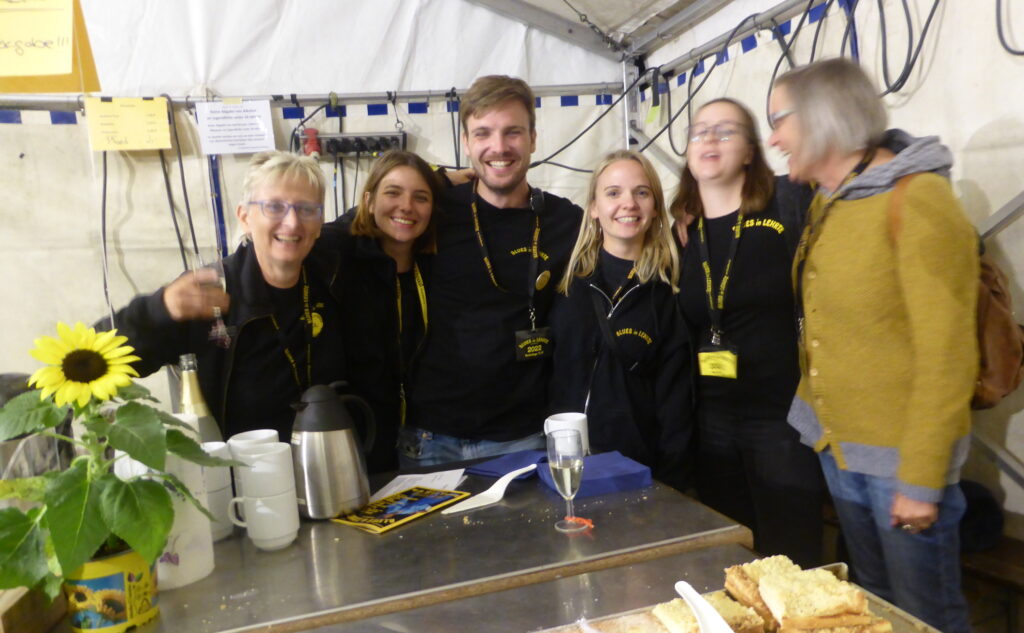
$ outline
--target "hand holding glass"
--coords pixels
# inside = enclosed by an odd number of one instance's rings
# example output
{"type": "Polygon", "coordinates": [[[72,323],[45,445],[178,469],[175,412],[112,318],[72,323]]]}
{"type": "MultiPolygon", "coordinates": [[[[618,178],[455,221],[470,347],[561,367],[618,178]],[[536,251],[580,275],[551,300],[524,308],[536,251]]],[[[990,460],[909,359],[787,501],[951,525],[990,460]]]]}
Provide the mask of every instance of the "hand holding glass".
{"type": "Polygon", "coordinates": [[[555,430],[547,435],[547,455],[552,478],[558,491],[566,501],[567,515],[555,524],[557,530],[567,533],[582,531],[588,526],[575,518],[573,508],[573,499],[579,488],[582,475],[584,454],[581,435],[578,430],[555,430]]]}

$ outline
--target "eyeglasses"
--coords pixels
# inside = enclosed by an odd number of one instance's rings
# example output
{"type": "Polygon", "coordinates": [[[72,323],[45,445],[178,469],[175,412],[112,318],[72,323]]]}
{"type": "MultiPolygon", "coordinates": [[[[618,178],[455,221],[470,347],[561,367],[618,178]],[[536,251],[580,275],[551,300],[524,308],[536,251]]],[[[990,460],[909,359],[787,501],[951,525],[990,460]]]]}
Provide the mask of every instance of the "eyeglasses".
{"type": "Polygon", "coordinates": [[[777,111],[773,113],[769,114],[769,125],[773,130],[777,128],[781,121],[788,117],[796,112],[796,108],[790,108],[777,111]]]}
{"type": "Polygon", "coordinates": [[[303,221],[310,221],[322,219],[323,209],[323,205],[306,203],[296,203],[294,204],[277,200],[257,200],[246,203],[252,205],[259,205],[262,213],[267,218],[273,220],[279,220],[284,218],[290,210],[294,209],[298,218],[303,221]]]}
{"type": "Polygon", "coordinates": [[[740,125],[733,123],[721,123],[711,126],[693,126],[688,129],[688,137],[691,143],[703,143],[713,139],[721,143],[726,143],[735,137],[745,135],[740,125]]]}

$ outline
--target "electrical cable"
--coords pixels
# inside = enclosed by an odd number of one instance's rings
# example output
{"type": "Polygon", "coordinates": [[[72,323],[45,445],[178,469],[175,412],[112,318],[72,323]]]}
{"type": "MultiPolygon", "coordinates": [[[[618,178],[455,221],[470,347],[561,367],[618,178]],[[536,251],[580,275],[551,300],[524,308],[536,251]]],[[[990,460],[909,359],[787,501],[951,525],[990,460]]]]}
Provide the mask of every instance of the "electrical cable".
{"type": "MultiPolygon", "coordinates": [[[[678,156],[682,157],[685,156],[685,149],[682,153],[677,149],[674,140],[671,127],[670,127],[667,134],[671,150],[678,156]]],[[[672,99],[671,95],[672,91],[670,86],[666,93],[665,97],[666,103],[666,108],[670,119],[672,115],[672,99]]],[[[687,106],[688,108],[689,101],[688,99],[687,106]]],[[[689,83],[688,88],[689,90],[689,83]]]]}
{"type": "Polygon", "coordinates": [[[553,158],[572,145],[593,128],[596,124],[616,107],[629,92],[632,89],[641,81],[644,75],[640,75],[630,86],[623,90],[622,94],[615,100],[593,121],[567,143],[545,158],[541,160],[532,162],[529,167],[531,168],[548,163],[553,158]]]}
{"type": "Polygon", "coordinates": [[[941,0],[934,0],[932,7],[927,17],[918,40],[917,46],[913,54],[904,68],[902,73],[890,87],[879,96],[883,97],[891,93],[897,92],[903,88],[908,80],[925,42],[926,36],[939,4],[941,0]]]}
{"type": "Polygon", "coordinates": [[[547,161],[543,164],[545,164],[576,172],[583,173],[593,173],[594,170],[575,167],[552,161],[547,161]]]}
{"type": "Polygon", "coordinates": [[[1011,46],[1008,41],[1004,30],[1002,6],[1002,0],[996,0],[996,27],[999,40],[1003,48],[1009,53],[1013,55],[1020,56],[1024,55],[1024,50],[1016,49],[1011,46]]]}
{"type": "MultiPolygon", "coordinates": [[[[699,93],[710,77],[717,66],[721,56],[720,53],[726,52],[736,34],[746,22],[756,19],[757,14],[751,14],[741,20],[734,28],[727,37],[722,48],[718,54],[714,54],[715,58],[715,62],[705,74],[704,78],[688,97],[687,103],[682,106],[687,106],[686,111],[690,111],[688,107],[692,101],[692,99],[699,93]]],[[[670,117],[666,125],[651,137],[648,142],[641,147],[638,151],[642,152],[655,142],[655,140],[671,126],[678,117],[684,111],[684,107],[681,106],[679,111],[670,117]]],[[[705,58],[701,58],[695,65],[699,64],[705,58]]]]}
{"type": "Polygon", "coordinates": [[[814,61],[816,54],[817,46],[822,28],[825,23],[828,11],[834,0],[828,0],[826,2],[814,34],[809,62],[810,64],[814,61]]]}
{"type": "Polygon", "coordinates": [[[188,263],[184,245],[174,207],[173,196],[168,167],[163,149],[159,149],[158,152],[160,160],[169,207],[171,217],[174,228],[176,238],[178,243],[184,271],[188,271],[188,263]]]}
{"type": "Polygon", "coordinates": [[[102,182],[101,205],[101,239],[103,266],[102,267],[102,281],[104,296],[109,312],[111,328],[116,328],[113,305],[110,297],[109,286],[109,259],[107,241],[107,199],[108,167],[107,165],[108,153],[105,149],[102,153],[102,182]]]}
{"type": "Polygon", "coordinates": [[[332,188],[334,207],[334,214],[335,220],[339,218],[338,186],[339,156],[336,151],[334,154],[334,162],[332,184],[332,188]]]}
{"type": "Polygon", "coordinates": [[[174,142],[178,164],[186,216],[188,223],[194,253],[197,258],[199,257],[199,248],[194,226],[184,173],[184,164],[181,150],[181,146],[176,125],[176,121],[171,103],[171,97],[167,94],[162,94],[168,104],[172,134],[174,138],[174,142]]]}
{"type": "MultiPolygon", "coordinates": [[[[784,52],[779,58],[773,70],[769,83],[769,89],[765,103],[765,112],[766,120],[770,121],[770,104],[771,88],[774,84],[783,60],[790,59],[789,54],[809,14],[809,12],[815,0],[809,0],[797,24],[784,48],[784,52]]],[[[791,68],[793,67],[791,60],[791,68]]]]}
{"type": "Polygon", "coordinates": [[[451,104],[458,104],[459,102],[455,86],[451,90],[447,95],[448,99],[446,103],[449,111],[450,117],[452,136],[454,149],[455,167],[456,170],[461,169],[460,145],[460,141],[456,119],[456,114],[457,108],[453,108],[451,104]]]}
{"type": "Polygon", "coordinates": [[[293,129],[291,133],[289,145],[289,150],[293,152],[297,152],[299,148],[298,141],[298,133],[300,128],[304,128],[305,123],[309,121],[314,116],[327,107],[330,103],[324,103],[315,109],[307,116],[302,119],[293,129]]]}
{"type": "Polygon", "coordinates": [[[356,152],[355,165],[352,202],[349,208],[356,207],[358,195],[358,182],[361,152],[357,150],[356,152]]]}
{"type": "MultiPolygon", "coordinates": [[[[879,13],[879,17],[882,63],[882,74],[884,83],[887,89],[887,93],[894,91],[894,83],[890,80],[888,57],[888,35],[887,31],[885,10],[883,0],[876,0],[879,13]]],[[[913,53],[913,46],[914,42],[913,33],[913,28],[908,1],[902,0],[907,28],[907,50],[901,74],[905,71],[913,53]]]]}
{"type": "Polygon", "coordinates": [[[773,33],[778,43],[783,54],[789,63],[790,69],[794,68],[797,64],[791,53],[790,48],[786,41],[785,36],[782,32],[781,27],[773,15],[770,21],[772,25],[770,29],[773,33]]]}

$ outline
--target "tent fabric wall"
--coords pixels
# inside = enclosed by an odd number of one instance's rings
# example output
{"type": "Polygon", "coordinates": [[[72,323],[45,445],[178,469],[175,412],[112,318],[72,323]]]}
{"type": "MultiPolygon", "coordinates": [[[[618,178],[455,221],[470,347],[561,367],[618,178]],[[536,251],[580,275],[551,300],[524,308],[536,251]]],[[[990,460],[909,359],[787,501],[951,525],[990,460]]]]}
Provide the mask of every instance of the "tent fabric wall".
{"type": "MultiPolygon", "coordinates": [[[[463,0],[229,0],[213,3],[196,0],[82,0],[105,94],[127,96],[160,94],[193,95],[315,94],[465,88],[480,74],[503,73],[522,76],[534,86],[620,81],[620,66],[463,0]]],[[[16,116],[0,113],[1,163],[7,197],[0,234],[0,269],[6,274],[5,327],[0,329],[0,371],[32,371],[37,365],[27,354],[33,338],[53,330],[55,321],[90,321],[105,314],[100,243],[100,157],[90,152],[81,115],[76,125],[53,124],[48,112],[25,112],[16,116]]],[[[1024,189],[1024,117],[1020,114],[1022,58],[1007,55],[997,42],[992,4],[956,1],[941,2],[916,68],[905,90],[886,98],[893,124],[918,134],[938,134],[954,151],[953,183],[971,218],[979,223],[1024,189]]],[[[116,307],[174,277],[182,268],[156,152],[130,152],[109,155],[108,220],[110,295],[116,307]]],[[[780,55],[779,44],[763,31],[749,52],[737,41],[695,101],[727,94],[749,104],[762,121],[770,77],[780,55]]],[[[591,95],[579,95],[579,105],[563,107],[558,97],[544,98],[538,113],[539,141],[535,158],[543,157],[568,141],[604,110],[591,95]]],[[[454,161],[450,119],[440,95],[423,114],[409,114],[407,103],[398,103],[398,114],[410,136],[410,147],[435,164],[454,161]]],[[[647,66],[663,64],[731,30],[744,16],[776,7],[776,0],[738,0],[651,54],[647,66]]],[[[213,243],[205,156],[201,156],[191,114],[178,111],[187,186],[200,241],[209,250],[213,243]]],[[[1018,392],[996,409],[976,415],[977,428],[1018,455],[1024,455],[1024,393],[1018,392]]],[[[590,168],[604,152],[623,146],[622,113],[618,108],[556,160],[574,166],[590,168]]],[[[1024,307],[1024,222],[1017,222],[988,245],[1009,275],[1016,304],[1024,307]]],[[[1001,491],[1009,515],[1008,532],[1024,539],[1024,493],[986,464],[974,459],[967,473],[1001,491]]],[[[862,61],[878,75],[881,61],[877,3],[861,2],[856,14],[862,61]]],[[[531,183],[582,203],[588,176],[544,165],[530,173],[531,183]]],[[[231,236],[234,232],[233,210],[247,156],[223,157],[225,207],[231,236]]],[[[344,131],[387,131],[394,128],[394,107],[384,116],[370,116],[363,105],[349,105],[344,131]]],[[[896,72],[903,59],[905,30],[899,0],[887,0],[890,64],[896,72]]],[[[823,26],[819,55],[837,55],[845,21],[834,1],[823,26]]],[[[815,24],[806,24],[793,49],[799,63],[808,61],[815,24]]],[[[1024,39],[1024,9],[1006,2],[1010,35],[1024,39]]],[[[273,110],[279,148],[284,148],[295,121],[273,110]]],[[[674,107],[679,108],[696,76],[670,82],[674,107]]],[[[677,169],[655,160],[670,198],[676,189],[677,169]]],[[[933,0],[910,0],[916,35],[933,0]]],[[[316,116],[308,125],[336,131],[339,119],[316,116]]],[[[672,126],[678,147],[685,143],[686,114],[672,126]]],[[[644,130],[653,136],[668,119],[664,109],[644,130]]],[[[171,173],[180,221],[182,202],[176,164],[171,173]]],[[[344,161],[350,188],[355,174],[355,160],[344,161]]],[[[785,172],[783,158],[769,150],[772,165],[785,172]]],[[[643,121],[652,103],[649,98],[639,104],[643,121]]],[[[162,378],[146,382],[162,394],[162,378]]],[[[363,159],[358,170],[362,180],[369,163],[363,159]]],[[[664,134],[657,145],[671,154],[664,134]]],[[[330,179],[332,165],[322,163],[330,179]]]]}
{"type": "MultiPolygon", "coordinates": [[[[954,154],[952,184],[972,221],[978,224],[1024,190],[1024,88],[1018,78],[1024,75],[1024,58],[1009,55],[1000,45],[995,30],[995,15],[992,3],[941,1],[916,67],[904,90],[885,98],[891,126],[903,128],[916,135],[938,135],[954,154]]],[[[731,96],[749,105],[759,120],[762,138],[768,138],[765,107],[771,76],[782,50],[768,31],[756,35],[757,46],[747,52],[739,41],[729,48],[729,61],[718,65],[695,100],[695,106],[717,96],[731,96]]],[[[779,2],[760,0],[737,0],[701,25],[650,55],[650,65],[668,62],[730,30],[747,15],[771,9],[779,2]]],[[[1024,390],[1019,390],[996,408],[975,414],[975,429],[1018,456],[1024,455],[1024,390]]],[[[1007,533],[1024,539],[1024,491],[985,459],[972,457],[964,475],[987,484],[1003,498],[1007,516],[1007,533]]],[[[1018,315],[1024,314],[1024,221],[1017,221],[986,245],[1011,280],[1011,288],[1018,315]]],[[[876,2],[861,2],[855,14],[862,65],[882,83],[879,15],[876,2]]],[[[899,0],[885,1],[890,72],[892,78],[900,73],[906,49],[906,28],[899,0]]],[[[838,56],[846,23],[837,2],[832,5],[822,29],[816,56],[838,56]]],[[[805,23],[794,44],[796,63],[808,62],[816,23],[805,23]]],[[[1006,20],[1011,43],[1019,47],[1024,39],[1024,8],[1016,8],[1006,20]]],[[[914,32],[917,39],[934,0],[911,0],[914,32]]],[[[670,83],[676,110],[686,100],[686,84],[707,78],[703,74],[688,76],[681,87],[674,78],[670,83]]],[[[766,155],[779,174],[787,170],[783,157],[772,149],[766,155]]],[[[673,126],[678,146],[685,141],[686,113],[673,126]]],[[[645,127],[651,136],[668,121],[663,111],[659,120],[645,127]]],[[[649,97],[641,105],[641,117],[651,107],[649,97]]],[[[674,189],[675,181],[664,172],[668,190],[674,189]]],[[[705,61],[705,73],[709,73],[714,57],[705,61]]],[[[657,143],[670,152],[664,136],[657,143]]],[[[789,29],[796,29],[798,17],[791,19],[789,29]]],[[[788,63],[782,62],[780,73],[788,69],[788,63]]]]}

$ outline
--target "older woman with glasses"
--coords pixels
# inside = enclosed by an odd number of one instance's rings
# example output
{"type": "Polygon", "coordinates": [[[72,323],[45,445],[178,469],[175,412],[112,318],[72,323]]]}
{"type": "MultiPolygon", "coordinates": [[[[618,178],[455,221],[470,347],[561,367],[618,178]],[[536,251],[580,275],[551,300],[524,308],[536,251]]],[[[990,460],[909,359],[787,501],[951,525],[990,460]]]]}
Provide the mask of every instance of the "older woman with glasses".
{"type": "Polygon", "coordinates": [[[774,177],[764,158],[754,119],[743,104],[724,98],[711,101],[698,110],[690,126],[687,161],[672,209],[684,246],[679,301],[698,351],[696,488],[700,501],[753,529],[756,550],[765,555],[786,554],[804,567],[821,564],[824,484],[814,452],[801,444],[797,433],[785,421],[799,375],[790,272],[791,263],[811,191],[774,177]]]}
{"type": "Polygon", "coordinates": [[[309,386],[343,379],[344,371],[337,292],[331,284],[337,277],[339,254],[314,247],[323,225],[324,176],[316,160],[278,151],[254,155],[245,177],[242,198],[235,213],[247,239],[233,254],[223,260],[223,288],[214,269],[189,271],[151,295],[138,296],[115,315],[114,326],[127,337],[141,360],[134,365],[141,375],[151,374],[165,364],[176,364],[183,353],[197,355],[199,380],[204,397],[225,436],[256,428],[274,428],[286,439],[290,434],[295,411],[290,407],[309,386]]]}
{"type": "Polygon", "coordinates": [[[886,112],[869,77],[852,61],[834,58],[796,69],[779,78],[770,96],[771,144],[789,155],[790,177],[820,183],[793,268],[801,323],[801,381],[788,419],[819,455],[859,584],[946,633],[970,632],[967,605],[961,592],[958,525],[966,507],[957,481],[968,450],[971,401],[978,365],[975,317],[979,269],[977,237],[949,184],[950,152],[933,137],[915,138],[900,130],[886,130],[886,112]]]}

